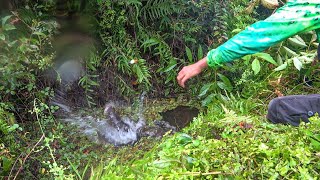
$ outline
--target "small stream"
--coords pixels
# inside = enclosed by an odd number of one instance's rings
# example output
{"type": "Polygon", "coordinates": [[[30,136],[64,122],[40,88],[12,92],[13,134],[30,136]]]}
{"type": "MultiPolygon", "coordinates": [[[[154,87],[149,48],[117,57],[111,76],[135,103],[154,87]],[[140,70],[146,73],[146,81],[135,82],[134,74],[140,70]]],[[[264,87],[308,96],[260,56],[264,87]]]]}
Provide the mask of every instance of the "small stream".
{"type": "MultiPolygon", "coordinates": [[[[78,110],[69,103],[68,94],[70,87],[69,85],[77,81],[81,77],[83,68],[79,62],[72,59],[63,61],[55,70],[59,75],[61,82],[55,90],[55,95],[51,100],[51,105],[59,106],[60,110],[59,111],[62,116],[62,121],[75,126],[79,134],[83,134],[87,136],[89,140],[99,144],[112,144],[116,146],[128,145],[132,145],[137,142],[140,138],[145,137],[162,138],[163,135],[167,133],[174,133],[189,125],[193,118],[199,114],[199,110],[195,108],[187,106],[177,106],[163,111],[156,109],[150,110],[158,114],[152,118],[145,118],[144,112],[149,108],[144,106],[145,93],[142,93],[138,101],[138,108],[134,111],[132,110],[134,105],[123,106],[116,102],[107,102],[104,108],[100,108],[101,113],[82,113],[82,109],[78,110]],[[118,112],[122,109],[128,110],[127,114],[122,114],[118,112]]],[[[172,103],[167,101],[167,104],[163,104],[162,106],[167,106],[172,103]]]]}
{"type": "MultiPolygon", "coordinates": [[[[87,136],[89,140],[99,144],[112,144],[116,146],[129,145],[134,145],[141,137],[150,137],[160,139],[165,134],[170,133],[172,134],[187,126],[198,114],[199,110],[195,108],[187,106],[179,106],[173,109],[162,112],[156,112],[163,117],[155,120],[146,120],[143,113],[144,109],[142,105],[139,106],[138,115],[136,111],[132,111],[132,116],[124,115],[119,114],[116,109],[132,109],[129,107],[118,107],[113,103],[108,103],[105,107],[102,115],[98,116],[84,115],[80,112],[72,112],[66,117],[61,119],[62,121],[75,126],[79,135],[83,134],[87,136]]],[[[143,104],[142,100],[139,104],[143,104]]]]}
{"type": "MultiPolygon", "coordinates": [[[[62,35],[58,43],[58,53],[53,69],[46,71],[46,78],[55,84],[54,96],[49,103],[60,108],[59,113],[61,121],[71,125],[75,126],[79,135],[85,134],[89,140],[99,144],[112,144],[116,146],[129,145],[135,144],[140,138],[145,137],[161,138],[164,134],[177,132],[186,127],[199,112],[198,109],[187,106],[175,106],[170,108],[155,108],[151,111],[152,105],[146,103],[145,98],[146,94],[142,93],[138,100],[138,107],[132,108],[135,106],[130,104],[125,106],[117,102],[106,102],[106,107],[96,110],[101,113],[91,112],[83,113],[83,110],[73,106],[78,103],[70,103],[71,100],[67,93],[74,89],[73,85],[78,83],[79,79],[85,75],[85,58],[89,56],[93,40],[83,40],[78,42],[78,36],[71,34],[62,35]],[[152,117],[145,117],[146,111],[151,112],[156,115],[152,117]],[[73,40],[68,43],[61,39],[73,40]],[[120,113],[122,109],[128,113],[120,113]]],[[[161,106],[168,107],[173,103],[168,101],[161,106]]]]}

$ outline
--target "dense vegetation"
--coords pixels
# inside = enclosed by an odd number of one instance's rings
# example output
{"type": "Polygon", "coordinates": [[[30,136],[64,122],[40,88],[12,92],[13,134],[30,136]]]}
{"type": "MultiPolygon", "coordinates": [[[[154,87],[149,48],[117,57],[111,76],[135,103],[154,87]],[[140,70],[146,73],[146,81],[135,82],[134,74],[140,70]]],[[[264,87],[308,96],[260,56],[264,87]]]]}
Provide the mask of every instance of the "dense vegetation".
{"type": "MultiPolygon", "coordinates": [[[[166,137],[160,144],[150,151],[141,159],[135,159],[134,161],[124,162],[116,158],[102,164],[106,165],[96,169],[93,179],[120,179],[127,177],[134,179],[152,179],[156,177],[164,179],[235,179],[311,179],[319,177],[319,129],[320,118],[313,118],[310,125],[303,124],[298,128],[294,128],[282,125],[275,125],[265,121],[263,118],[246,116],[242,116],[228,109],[222,105],[214,105],[209,108],[208,115],[199,116],[189,128],[184,129],[183,133],[176,134],[172,137],[166,137]]],[[[229,105],[229,109],[241,104],[253,103],[249,101],[243,101],[240,103],[229,105]]]]}
{"type": "Polygon", "coordinates": [[[216,47],[252,23],[268,16],[271,12],[258,5],[253,9],[248,0],[208,0],[186,1],[154,0],[73,0],[31,1],[1,1],[0,45],[0,178],[34,178],[87,179],[90,175],[93,179],[137,178],[145,179],[164,178],[213,178],[290,179],[295,178],[308,179],[319,176],[319,124],[319,119],[314,118],[311,124],[304,124],[297,128],[288,126],[271,124],[264,119],[268,102],[273,98],[282,95],[318,93],[318,65],[315,61],[316,37],[312,31],[289,39],[263,53],[247,56],[233,63],[205,71],[201,75],[189,81],[187,90],[179,88],[176,81],[176,74],[182,66],[193,63],[204,56],[211,49],[216,47]],[[53,97],[59,84],[59,74],[53,79],[46,76],[53,68],[66,47],[81,43],[86,44],[89,52],[83,54],[84,74],[68,91],[72,106],[100,108],[110,99],[121,99],[130,102],[143,91],[147,92],[149,98],[195,98],[207,109],[190,126],[174,136],[168,135],[162,141],[144,139],[134,147],[125,147],[121,148],[91,144],[83,137],[79,138],[77,134],[68,134],[70,127],[58,121],[54,115],[58,108],[49,104],[49,100],[53,97]],[[128,155],[132,151],[136,154],[128,155]]]}

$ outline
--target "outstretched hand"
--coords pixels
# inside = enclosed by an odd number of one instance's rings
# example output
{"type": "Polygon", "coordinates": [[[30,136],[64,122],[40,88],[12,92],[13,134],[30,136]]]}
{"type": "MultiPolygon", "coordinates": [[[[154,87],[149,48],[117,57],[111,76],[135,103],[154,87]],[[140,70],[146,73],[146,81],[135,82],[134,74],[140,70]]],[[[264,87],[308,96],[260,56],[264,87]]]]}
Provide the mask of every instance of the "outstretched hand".
{"type": "Polygon", "coordinates": [[[207,63],[207,58],[205,58],[201,60],[194,64],[183,67],[181,71],[179,73],[177,77],[178,84],[182,87],[185,88],[185,84],[187,80],[201,73],[203,69],[204,69],[208,66],[207,63]]]}

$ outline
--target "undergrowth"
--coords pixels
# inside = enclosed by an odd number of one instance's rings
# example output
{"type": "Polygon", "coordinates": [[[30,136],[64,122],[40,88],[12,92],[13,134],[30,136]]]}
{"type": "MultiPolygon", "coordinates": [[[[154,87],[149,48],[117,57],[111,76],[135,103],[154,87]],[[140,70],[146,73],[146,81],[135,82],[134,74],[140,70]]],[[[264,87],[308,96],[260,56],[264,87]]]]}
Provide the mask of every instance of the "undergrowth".
{"type": "MultiPolygon", "coordinates": [[[[310,124],[302,124],[299,128],[282,125],[275,125],[266,121],[264,116],[267,103],[273,98],[281,95],[319,93],[318,64],[314,62],[316,48],[315,33],[309,32],[289,39],[262,53],[246,56],[239,61],[206,71],[188,82],[188,90],[179,89],[176,80],[177,73],[182,66],[190,64],[202,58],[208,50],[216,47],[261,17],[259,13],[245,14],[249,0],[183,1],[159,0],[89,0],[14,1],[4,0],[0,2],[13,9],[1,13],[0,30],[0,178],[53,179],[175,179],[308,179],[319,177],[319,140],[319,118],[312,118],[310,124]],[[49,100],[54,94],[55,88],[46,82],[44,75],[53,65],[58,55],[53,42],[60,32],[72,26],[78,31],[90,31],[86,34],[102,44],[89,54],[84,63],[84,74],[77,83],[84,95],[86,104],[92,107],[104,103],[112,95],[129,100],[143,91],[147,91],[150,97],[182,97],[186,94],[197,97],[208,110],[201,115],[187,128],[173,136],[167,135],[161,142],[144,139],[136,146],[122,148],[92,144],[86,138],[74,133],[74,129],[56,120],[54,114],[59,108],[49,105],[49,100]],[[90,13],[89,21],[78,14],[90,13]],[[86,22],[84,26],[76,27],[81,21],[86,22]]],[[[62,36],[64,44],[86,42],[86,36],[71,42],[62,36]]],[[[56,81],[61,81],[58,74],[56,81]]]]}
{"type": "Polygon", "coordinates": [[[320,139],[319,140],[320,133],[319,128],[320,122],[320,118],[316,117],[311,118],[311,123],[307,124],[303,123],[298,127],[284,125],[270,124],[264,117],[245,114],[241,115],[229,109],[228,105],[216,104],[209,107],[207,114],[202,114],[187,128],[173,136],[168,136],[156,147],[146,153],[143,158],[127,162],[119,161],[120,156],[113,159],[102,164],[93,171],[91,179],[121,179],[125,178],[132,179],[280,179],[316,179],[319,177],[320,139]]]}

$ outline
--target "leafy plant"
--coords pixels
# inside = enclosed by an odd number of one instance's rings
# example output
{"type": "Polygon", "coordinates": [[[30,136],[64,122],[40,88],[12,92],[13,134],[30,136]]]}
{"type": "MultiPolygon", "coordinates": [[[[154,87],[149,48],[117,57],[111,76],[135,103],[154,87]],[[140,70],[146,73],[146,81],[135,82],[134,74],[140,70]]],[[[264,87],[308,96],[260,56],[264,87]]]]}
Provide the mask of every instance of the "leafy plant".
{"type": "MultiPolygon", "coordinates": [[[[278,125],[272,124],[257,116],[239,115],[227,108],[232,107],[238,110],[234,105],[229,106],[231,102],[227,102],[220,104],[213,104],[209,107],[206,115],[201,115],[187,128],[171,137],[166,137],[160,145],[150,151],[141,159],[121,164],[118,158],[111,160],[105,167],[106,172],[96,171],[91,172],[97,177],[104,178],[110,177],[115,178],[129,177],[136,178],[162,178],[177,179],[182,178],[233,179],[237,178],[242,179],[249,179],[264,178],[275,179],[280,178],[289,179],[293,178],[306,179],[311,179],[319,176],[319,166],[317,153],[319,149],[318,127],[320,121],[319,117],[315,117],[311,118],[311,123],[307,124],[302,123],[298,128],[285,125],[278,125]]],[[[239,101],[236,97],[232,102],[239,101]]]]}
{"type": "Polygon", "coordinates": [[[256,53],[256,54],[244,56],[242,59],[246,62],[243,63],[248,64],[250,63],[248,61],[252,60],[250,59],[255,59],[252,62],[251,67],[252,65],[252,70],[253,70],[255,75],[259,73],[261,69],[261,65],[260,60],[264,60],[276,66],[278,65],[276,61],[269,55],[271,54],[263,53],[256,53]]]}
{"type": "Polygon", "coordinates": [[[223,1],[218,3],[204,0],[192,2],[175,2],[164,0],[141,0],[143,1],[134,0],[132,1],[97,1],[100,8],[99,23],[101,28],[100,35],[106,50],[103,54],[106,64],[114,74],[116,79],[114,86],[118,87],[119,92],[128,96],[139,89],[146,89],[157,88],[158,91],[153,91],[154,94],[168,95],[180,91],[177,87],[176,78],[178,67],[188,62],[191,63],[202,57],[207,48],[212,45],[214,40],[223,37],[218,43],[222,43],[227,37],[226,32],[228,28],[227,22],[229,12],[229,4],[223,1]],[[135,60],[144,59],[146,63],[140,65],[140,69],[145,71],[133,70],[128,62],[135,60]],[[195,56],[190,54],[196,54],[195,56]]]}
{"type": "Polygon", "coordinates": [[[93,87],[99,86],[99,83],[98,85],[97,80],[92,80],[95,79],[99,76],[92,73],[97,73],[97,69],[100,65],[100,58],[93,52],[92,51],[87,59],[85,71],[86,74],[79,80],[79,84],[85,89],[86,96],[89,107],[93,106],[91,105],[96,105],[93,98],[92,94],[94,91],[93,87]]]}
{"type": "Polygon", "coordinates": [[[17,124],[13,124],[15,120],[13,114],[10,113],[6,111],[0,106],[0,151],[1,149],[0,158],[0,165],[1,163],[0,170],[0,177],[2,177],[9,173],[11,169],[14,162],[14,159],[18,150],[19,150],[19,145],[15,145],[15,132],[16,134],[19,129],[21,132],[22,128],[17,124]]]}

